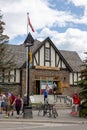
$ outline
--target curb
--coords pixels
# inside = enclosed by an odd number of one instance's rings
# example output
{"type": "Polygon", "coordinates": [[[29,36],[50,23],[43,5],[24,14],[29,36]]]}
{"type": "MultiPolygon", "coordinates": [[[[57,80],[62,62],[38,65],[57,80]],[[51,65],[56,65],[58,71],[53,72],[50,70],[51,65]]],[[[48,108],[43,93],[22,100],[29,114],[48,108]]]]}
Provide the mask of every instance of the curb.
{"type": "Polygon", "coordinates": [[[18,122],[22,122],[26,123],[24,122],[29,123],[53,123],[66,124],[87,124],[87,121],[76,121],[78,122],[72,121],[58,121],[48,120],[50,121],[46,120],[35,120],[31,119],[33,120],[29,119],[0,119],[0,122],[16,122],[14,123],[18,122]]]}

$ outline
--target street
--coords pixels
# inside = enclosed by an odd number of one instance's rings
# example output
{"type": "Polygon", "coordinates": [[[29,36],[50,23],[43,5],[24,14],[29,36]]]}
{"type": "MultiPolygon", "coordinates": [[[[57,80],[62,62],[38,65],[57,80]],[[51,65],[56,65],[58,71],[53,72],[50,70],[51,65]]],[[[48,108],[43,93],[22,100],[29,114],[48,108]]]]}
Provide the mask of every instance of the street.
{"type": "Polygon", "coordinates": [[[87,130],[87,124],[68,124],[62,123],[64,124],[60,123],[40,123],[26,122],[22,122],[24,121],[20,122],[19,121],[17,122],[10,122],[2,121],[4,122],[0,122],[0,130],[4,129],[5,130],[30,130],[28,129],[32,130],[30,129],[34,130],[38,130],[38,129],[42,130],[46,129],[51,130],[59,130],[57,129],[62,130],[71,130],[75,129],[76,130],[76,129],[83,130],[87,130]]]}

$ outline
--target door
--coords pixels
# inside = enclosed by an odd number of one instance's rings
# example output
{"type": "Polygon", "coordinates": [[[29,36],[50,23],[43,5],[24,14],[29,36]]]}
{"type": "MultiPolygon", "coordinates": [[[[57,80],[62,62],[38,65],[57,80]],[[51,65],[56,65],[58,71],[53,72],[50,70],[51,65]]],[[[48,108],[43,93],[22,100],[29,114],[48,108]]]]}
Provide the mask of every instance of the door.
{"type": "Polygon", "coordinates": [[[36,80],[36,95],[39,95],[40,93],[40,80],[36,80]]]}
{"type": "Polygon", "coordinates": [[[62,88],[62,82],[60,80],[58,83],[58,94],[60,94],[60,96],[63,92],[61,91],[63,91],[62,88]]]}

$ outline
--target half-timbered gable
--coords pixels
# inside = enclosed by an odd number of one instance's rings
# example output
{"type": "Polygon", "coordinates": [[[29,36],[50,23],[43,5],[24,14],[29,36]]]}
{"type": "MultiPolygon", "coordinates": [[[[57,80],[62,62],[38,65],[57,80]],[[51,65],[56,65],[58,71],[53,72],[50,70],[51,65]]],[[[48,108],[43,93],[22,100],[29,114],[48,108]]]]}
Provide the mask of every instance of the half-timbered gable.
{"type": "MultiPolygon", "coordinates": [[[[50,93],[52,93],[52,85],[54,81],[56,82],[58,90],[58,94],[69,94],[73,92],[72,90],[76,89],[75,86],[77,86],[77,82],[79,79],[80,72],[81,68],[80,67],[82,63],[82,62],[77,53],[72,51],[68,51],[60,50],[56,47],[49,37],[43,41],[41,42],[37,40],[34,40],[34,46],[30,47],[30,52],[32,52],[32,65],[30,69],[30,90],[30,94],[42,94],[43,90],[45,87],[46,83],[48,83],[50,87],[50,93]]],[[[21,95],[25,95],[23,94],[26,93],[26,53],[27,51],[23,43],[20,45],[9,45],[8,49],[12,50],[11,51],[11,54],[14,55],[14,59],[17,65],[15,69],[8,73],[10,74],[8,75],[13,74],[13,76],[11,79],[4,81],[6,80],[1,81],[0,79],[0,84],[6,86],[4,85],[10,86],[12,87],[11,91],[14,90],[18,91],[21,95]]],[[[4,77],[4,72],[3,75],[4,77]]],[[[5,71],[4,69],[3,71],[5,71]]]]}
{"type": "Polygon", "coordinates": [[[34,62],[34,66],[46,66],[53,67],[57,67],[61,69],[70,69],[71,71],[71,68],[67,62],[66,60],[65,62],[65,60],[59,51],[53,43],[48,37],[47,39],[42,42],[41,41],[41,46],[39,46],[37,50],[33,55],[34,55],[33,58],[34,62]]]}

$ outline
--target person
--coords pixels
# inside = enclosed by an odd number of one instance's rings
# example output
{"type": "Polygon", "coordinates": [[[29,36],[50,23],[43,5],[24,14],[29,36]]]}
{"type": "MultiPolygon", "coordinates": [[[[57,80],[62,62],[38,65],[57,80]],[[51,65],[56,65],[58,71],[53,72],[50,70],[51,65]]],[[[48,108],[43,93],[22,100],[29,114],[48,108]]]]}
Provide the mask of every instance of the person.
{"type": "Polygon", "coordinates": [[[46,101],[48,100],[48,95],[49,87],[47,83],[46,86],[46,87],[44,91],[44,104],[45,102],[46,101]]]}
{"type": "Polygon", "coordinates": [[[53,85],[53,89],[54,101],[56,98],[56,93],[57,89],[57,85],[54,81],[53,85]]]}
{"type": "Polygon", "coordinates": [[[5,108],[5,99],[6,95],[3,93],[1,93],[2,101],[1,106],[2,112],[5,108]]]}
{"type": "Polygon", "coordinates": [[[10,115],[10,98],[8,94],[8,93],[5,94],[6,96],[4,100],[5,100],[5,107],[6,113],[5,117],[8,118],[10,115]]]}
{"type": "Polygon", "coordinates": [[[2,114],[2,106],[1,108],[2,100],[2,96],[0,94],[0,114],[2,114]]]}
{"type": "Polygon", "coordinates": [[[78,94],[76,93],[74,93],[72,97],[73,101],[72,110],[70,114],[77,115],[79,111],[80,102],[80,98],[78,94]]]}
{"type": "Polygon", "coordinates": [[[23,100],[23,108],[22,113],[24,113],[24,109],[27,105],[27,95],[25,93],[23,100]]]}
{"type": "Polygon", "coordinates": [[[15,107],[17,114],[17,118],[19,118],[20,112],[20,111],[23,107],[23,101],[20,95],[18,95],[15,99],[12,105],[15,105],[15,107]]]}
{"type": "Polygon", "coordinates": [[[13,116],[14,112],[14,106],[12,105],[15,100],[16,97],[15,97],[13,93],[11,93],[10,99],[10,103],[11,107],[10,105],[11,109],[11,116],[13,116]]]}

